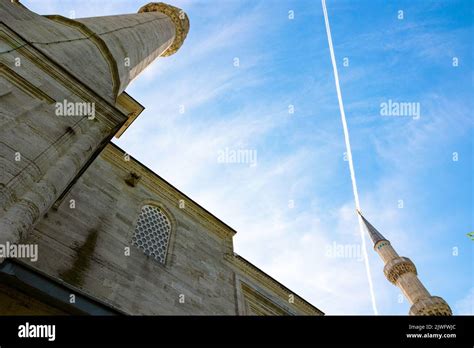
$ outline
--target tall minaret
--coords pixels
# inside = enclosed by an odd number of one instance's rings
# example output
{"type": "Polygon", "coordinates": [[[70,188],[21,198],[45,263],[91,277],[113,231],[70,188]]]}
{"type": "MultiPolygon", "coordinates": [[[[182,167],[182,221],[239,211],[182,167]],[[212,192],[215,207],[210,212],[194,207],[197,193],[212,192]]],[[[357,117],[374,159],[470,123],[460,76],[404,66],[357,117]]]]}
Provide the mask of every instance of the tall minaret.
{"type": "Polygon", "coordinates": [[[408,258],[399,256],[390,243],[382,234],[367,221],[360,211],[358,211],[374,244],[374,249],[382,259],[385,264],[384,269],[384,273],[387,279],[393,284],[399,287],[412,305],[409,312],[410,315],[430,315],[447,316],[452,315],[452,311],[446,301],[440,297],[430,295],[430,294],[418,278],[416,268],[413,262],[408,258]]]}
{"type": "Polygon", "coordinates": [[[129,83],[157,58],[171,55],[178,51],[185,39],[189,30],[189,20],[186,14],[178,8],[162,3],[149,3],[140,8],[137,13],[118,15],[72,19],[57,15],[42,16],[30,11],[17,0],[0,0],[0,209],[0,244],[15,243],[25,240],[36,223],[68,189],[109,142],[111,138],[124,130],[144,108],[124,91],[129,83]]]}

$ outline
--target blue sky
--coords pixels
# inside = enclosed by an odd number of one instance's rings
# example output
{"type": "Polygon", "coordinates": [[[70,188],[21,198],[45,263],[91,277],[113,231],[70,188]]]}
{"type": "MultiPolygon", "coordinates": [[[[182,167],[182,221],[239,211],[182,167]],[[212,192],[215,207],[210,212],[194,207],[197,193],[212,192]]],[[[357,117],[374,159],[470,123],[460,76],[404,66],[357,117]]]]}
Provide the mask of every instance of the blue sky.
{"type": "MultiPolygon", "coordinates": [[[[191,28],[184,45],[174,56],[157,59],[126,91],[143,104],[147,109],[116,143],[128,152],[238,231],[234,241],[237,252],[329,314],[372,314],[364,262],[347,254],[337,258],[327,252],[335,245],[359,247],[360,240],[340,118],[321,5],[319,1],[301,0],[229,1],[169,1],[170,4],[183,8],[190,18],[191,28]],[[218,153],[226,149],[257,151],[257,166],[246,163],[218,163],[218,153]],[[294,105],[294,113],[289,113],[289,105],[294,105]]],[[[329,1],[327,5],[350,135],[362,210],[366,216],[392,243],[400,255],[409,257],[415,262],[421,280],[432,294],[444,297],[456,314],[474,314],[473,242],[465,235],[473,230],[473,94],[472,77],[473,45],[472,1],[329,1]],[[420,119],[380,115],[380,104],[387,101],[420,103],[420,119]],[[349,66],[343,66],[343,58],[348,58],[349,66]],[[459,66],[452,66],[456,56],[459,66]]],[[[38,13],[81,17],[133,13],[146,2],[136,1],[56,0],[23,2],[27,7],[38,13]]],[[[407,314],[410,305],[383,276],[383,264],[369,244],[368,251],[377,305],[381,314],[407,314]]]]}

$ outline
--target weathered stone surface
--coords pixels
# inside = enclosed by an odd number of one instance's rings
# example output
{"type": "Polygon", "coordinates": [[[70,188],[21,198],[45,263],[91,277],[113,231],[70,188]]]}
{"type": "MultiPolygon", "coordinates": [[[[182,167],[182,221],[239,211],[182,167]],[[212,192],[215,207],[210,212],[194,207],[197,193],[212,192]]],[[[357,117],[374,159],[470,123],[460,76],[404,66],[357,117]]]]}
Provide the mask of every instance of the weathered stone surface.
{"type": "MultiPolygon", "coordinates": [[[[127,119],[128,115],[105,99],[106,93],[99,95],[91,88],[69,73],[67,65],[61,65],[43,50],[36,47],[34,43],[41,39],[53,39],[53,35],[61,35],[49,26],[51,21],[35,14],[14,3],[2,1],[0,5],[1,18],[0,33],[2,52],[0,56],[0,107],[1,120],[0,137],[0,162],[1,166],[0,181],[0,242],[12,241],[16,242],[25,236],[40,216],[44,214],[87,163],[89,159],[105,145],[104,140],[110,138],[127,119]],[[96,113],[93,119],[78,115],[59,115],[56,111],[56,102],[66,101],[73,103],[86,103],[94,106],[96,113]]],[[[89,61],[80,68],[89,71],[86,66],[95,66],[89,61]]],[[[97,65],[101,64],[97,58],[97,65]]]]}
{"type": "Polygon", "coordinates": [[[110,144],[80,178],[64,198],[57,210],[52,209],[36,226],[30,237],[32,241],[39,244],[39,260],[31,265],[78,288],[82,291],[129,314],[273,314],[269,312],[258,313],[248,309],[246,297],[241,294],[243,282],[260,295],[251,298],[267,299],[277,309],[274,314],[322,314],[300,299],[296,299],[296,305],[289,302],[290,291],[254,267],[241,262],[235,262],[230,242],[234,231],[209,214],[170,185],[132,159],[126,161],[123,151],[110,144]],[[144,204],[154,204],[162,209],[170,219],[172,226],[171,238],[165,265],[159,263],[132,245],[131,240],[140,210],[144,204]],[[141,178],[133,188],[125,182],[130,170],[138,171],[141,178]],[[179,199],[185,199],[185,209],[179,207],[179,199]],[[237,304],[237,296],[241,296],[241,304],[237,304]],[[130,255],[125,254],[130,247],[130,255]],[[71,209],[72,199],[75,205],[71,209]]]}
{"type": "MultiPolygon", "coordinates": [[[[181,46],[189,27],[188,18],[177,9],[164,4],[148,4],[137,14],[73,20],[58,16],[42,17],[13,2],[0,1],[0,116],[0,243],[32,243],[39,246],[38,261],[17,260],[46,276],[119,311],[130,314],[207,314],[242,315],[323,314],[314,307],[234,253],[232,239],[236,232],[134,159],[129,160],[121,150],[108,143],[113,135],[122,133],[143,108],[123,91],[129,82],[159,55],[173,53],[181,46]],[[131,241],[139,214],[143,205],[156,205],[167,217],[172,225],[165,264],[156,261],[132,245],[131,241]],[[96,117],[63,117],[56,114],[56,103],[66,102],[94,105],[96,117]],[[130,57],[130,66],[123,64],[130,57]]],[[[31,313],[25,312],[25,298],[6,287],[0,289],[0,305],[11,301],[15,302],[0,314],[59,314],[57,310],[31,300],[31,313]]]]}

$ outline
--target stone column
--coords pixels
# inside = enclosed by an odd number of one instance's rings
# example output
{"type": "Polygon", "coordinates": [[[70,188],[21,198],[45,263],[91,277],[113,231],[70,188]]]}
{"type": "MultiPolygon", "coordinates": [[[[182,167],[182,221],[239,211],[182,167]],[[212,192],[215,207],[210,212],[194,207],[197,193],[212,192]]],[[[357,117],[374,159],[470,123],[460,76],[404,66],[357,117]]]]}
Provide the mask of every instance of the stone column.
{"type": "Polygon", "coordinates": [[[93,33],[105,43],[117,65],[119,84],[117,93],[119,94],[124,91],[128,84],[159,56],[168,56],[176,52],[182,45],[189,29],[189,21],[187,16],[181,9],[162,3],[149,3],[139,9],[138,14],[133,14],[76,19],[76,22],[83,24],[93,33]]]}
{"type": "Polygon", "coordinates": [[[93,126],[73,144],[68,153],[63,156],[58,160],[56,165],[51,167],[47,173],[37,182],[4,213],[0,219],[0,245],[4,245],[7,241],[13,243],[17,243],[23,239],[29,230],[37,220],[41,216],[46,212],[59,196],[62,191],[74,177],[84,163],[98,146],[101,140],[101,131],[98,126],[93,126]]]}
{"type": "Polygon", "coordinates": [[[132,80],[136,77],[157,57],[171,55],[181,47],[187,35],[189,28],[189,21],[187,16],[181,9],[162,3],[149,3],[139,9],[138,13],[130,14],[73,19],[57,15],[40,16],[17,4],[13,6],[5,6],[7,11],[15,8],[15,13],[11,13],[12,21],[7,17],[3,18],[10,28],[19,33],[32,46],[46,54],[64,67],[77,78],[108,100],[114,102],[132,80]]]}
{"type": "MultiPolygon", "coordinates": [[[[0,145],[14,150],[22,148],[22,157],[30,159],[29,166],[41,169],[38,175],[20,189],[12,184],[22,175],[20,170],[10,173],[13,179],[5,184],[0,182],[0,244],[17,243],[24,239],[40,217],[44,215],[67,188],[88,164],[93,155],[98,153],[125,122],[128,116],[117,106],[116,100],[133,78],[137,77],[156,57],[171,55],[181,47],[189,29],[188,17],[179,9],[162,3],[151,3],[142,7],[136,14],[87,18],[75,20],[59,16],[41,16],[32,12],[17,2],[0,1],[0,17],[10,36],[6,39],[0,36],[0,43],[7,48],[0,57],[0,63],[8,69],[8,74],[0,72],[0,80],[12,88],[2,96],[8,100],[14,98],[21,103],[35,103],[34,111],[20,113],[13,102],[0,104],[0,111],[11,116],[7,121],[14,138],[2,137],[0,145]],[[65,97],[75,102],[94,105],[98,114],[94,120],[90,121],[82,115],[70,115],[84,118],[78,122],[70,118],[66,120],[55,115],[53,106],[55,102],[62,102],[65,97]],[[74,132],[73,140],[64,147],[59,140],[68,132],[74,132]],[[14,60],[20,57],[21,67],[13,66],[14,60]],[[73,129],[73,125],[82,125],[81,131],[73,129]],[[41,154],[30,149],[37,145],[41,154]],[[38,141],[31,146],[33,134],[38,141]],[[54,156],[48,157],[49,152],[54,151],[54,156]]],[[[14,160],[0,153],[1,164],[14,168],[18,166],[8,165],[14,160]]]]}

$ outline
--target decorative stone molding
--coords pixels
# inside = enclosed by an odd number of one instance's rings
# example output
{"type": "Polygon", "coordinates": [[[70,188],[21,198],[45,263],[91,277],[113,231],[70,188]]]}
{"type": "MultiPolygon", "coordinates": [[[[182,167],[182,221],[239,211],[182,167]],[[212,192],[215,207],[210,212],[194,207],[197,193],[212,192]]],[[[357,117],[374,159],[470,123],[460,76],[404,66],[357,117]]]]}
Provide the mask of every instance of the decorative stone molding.
{"type": "Polygon", "coordinates": [[[245,311],[246,315],[249,315],[272,316],[295,315],[282,308],[275,303],[264,295],[260,293],[245,282],[241,282],[241,290],[244,296],[245,302],[245,311]]]}
{"type": "Polygon", "coordinates": [[[448,304],[441,297],[433,296],[429,297],[425,298],[419,300],[411,306],[409,314],[411,315],[430,316],[452,316],[452,311],[448,304]]]}
{"type": "MultiPolygon", "coordinates": [[[[29,81],[24,78],[13,70],[8,67],[0,62],[0,76],[3,77],[26,93],[33,97],[46,102],[49,104],[54,104],[55,100],[45,93],[39,88],[34,85],[29,81]]],[[[1,32],[0,35],[1,38],[1,32]]]]}
{"type": "Polygon", "coordinates": [[[128,119],[127,120],[115,135],[115,138],[119,138],[137,118],[141,114],[145,108],[137,101],[125,92],[122,92],[117,99],[116,107],[118,108],[128,115],[128,119]]]}
{"type": "Polygon", "coordinates": [[[236,231],[226,225],[189,198],[180,192],[170,184],[165,181],[152,171],[129,156],[129,160],[124,160],[126,154],[123,150],[117,147],[113,143],[109,143],[101,154],[101,157],[110,163],[127,172],[133,172],[140,176],[139,184],[147,188],[152,192],[165,199],[171,204],[178,205],[180,200],[186,200],[186,208],[181,210],[187,215],[198,221],[210,231],[216,234],[219,238],[224,239],[231,240],[236,231]]]}
{"type": "Polygon", "coordinates": [[[225,259],[239,271],[244,276],[254,280],[258,283],[270,290],[283,299],[288,299],[290,295],[294,296],[294,302],[291,304],[300,311],[309,315],[324,315],[324,313],[274,279],[252,264],[237,254],[234,253],[225,255],[225,259]]]}
{"type": "Polygon", "coordinates": [[[164,14],[169,17],[173,22],[175,26],[175,36],[174,40],[172,44],[161,56],[169,56],[175,53],[182,45],[187,35],[190,26],[188,17],[184,11],[176,7],[164,3],[158,2],[160,3],[150,3],[144,6],[139,9],[138,13],[153,12],[160,12],[164,14]]]}
{"type": "Polygon", "coordinates": [[[404,274],[409,272],[413,273],[417,276],[417,271],[415,266],[413,262],[408,258],[404,257],[400,257],[391,260],[385,265],[384,269],[384,273],[386,277],[391,283],[395,285],[400,276],[404,274]]]}

